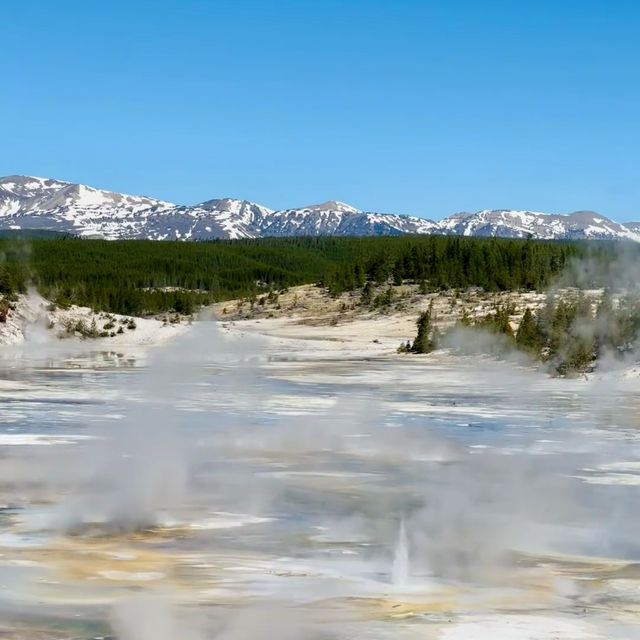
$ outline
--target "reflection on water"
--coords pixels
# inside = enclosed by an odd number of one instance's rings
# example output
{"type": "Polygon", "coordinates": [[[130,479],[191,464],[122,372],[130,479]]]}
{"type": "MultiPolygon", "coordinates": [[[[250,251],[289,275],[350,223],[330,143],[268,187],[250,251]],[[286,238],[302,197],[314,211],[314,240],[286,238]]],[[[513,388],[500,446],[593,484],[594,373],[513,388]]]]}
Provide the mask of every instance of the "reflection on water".
{"type": "Polygon", "coordinates": [[[247,336],[221,337],[213,324],[201,323],[187,338],[149,354],[58,350],[45,353],[6,353],[0,363],[0,634],[17,638],[88,638],[118,633],[119,638],[260,638],[267,627],[273,637],[294,638],[621,638],[634,637],[640,590],[637,494],[640,483],[637,394],[632,388],[578,380],[552,380],[529,370],[488,360],[450,357],[329,360],[319,349],[313,357],[247,336]]]}

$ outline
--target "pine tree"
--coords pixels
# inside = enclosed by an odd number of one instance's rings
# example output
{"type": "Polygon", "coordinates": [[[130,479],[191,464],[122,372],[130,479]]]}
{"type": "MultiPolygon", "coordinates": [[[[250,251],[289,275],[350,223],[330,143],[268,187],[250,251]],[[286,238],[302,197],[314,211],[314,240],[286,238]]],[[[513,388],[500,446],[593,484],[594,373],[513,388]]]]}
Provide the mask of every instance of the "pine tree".
{"type": "Polygon", "coordinates": [[[0,294],[6,296],[10,296],[14,293],[15,285],[12,278],[10,272],[5,268],[0,269],[0,294]]]}
{"type": "Polygon", "coordinates": [[[368,306],[371,304],[373,295],[373,287],[371,281],[367,281],[362,289],[360,302],[364,306],[368,306]]]}
{"type": "Polygon", "coordinates": [[[539,326],[535,319],[531,309],[527,307],[520,323],[516,336],[516,342],[520,348],[535,354],[539,353],[544,339],[540,333],[539,326]]]}
{"type": "Polygon", "coordinates": [[[504,335],[508,338],[512,340],[515,338],[510,322],[509,311],[507,307],[501,307],[496,312],[494,322],[494,329],[496,332],[504,335]]]}
{"type": "Polygon", "coordinates": [[[417,335],[413,343],[411,350],[414,353],[423,354],[430,353],[434,348],[429,336],[431,329],[431,305],[429,310],[422,312],[419,317],[416,323],[418,330],[417,335]]]}

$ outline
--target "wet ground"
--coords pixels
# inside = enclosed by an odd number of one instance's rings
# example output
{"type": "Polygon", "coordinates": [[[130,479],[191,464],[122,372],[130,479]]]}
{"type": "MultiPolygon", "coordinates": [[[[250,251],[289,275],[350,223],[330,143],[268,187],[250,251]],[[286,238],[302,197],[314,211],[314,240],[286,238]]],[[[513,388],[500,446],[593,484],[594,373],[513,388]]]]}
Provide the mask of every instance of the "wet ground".
{"type": "Polygon", "coordinates": [[[107,353],[66,346],[6,352],[0,362],[0,638],[88,638],[118,634],[123,640],[162,638],[257,638],[262,637],[309,638],[636,638],[640,632],[640,543],[638,538],[640,467],[638,393],[632,383],[551,379],[533,370],[488,359],[440,355],[429,358],[338,358],[321,350],[245,337],[227,340],[206,322],[170,346],[148,352],[107,353]]]}

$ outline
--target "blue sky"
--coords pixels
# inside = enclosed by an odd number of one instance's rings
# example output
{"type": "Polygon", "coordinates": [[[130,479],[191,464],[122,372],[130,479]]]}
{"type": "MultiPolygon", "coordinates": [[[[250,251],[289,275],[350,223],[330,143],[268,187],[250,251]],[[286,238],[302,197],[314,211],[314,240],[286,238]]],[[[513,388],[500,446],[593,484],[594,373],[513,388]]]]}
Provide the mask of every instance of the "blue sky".
{"type": "Polygon", "coordinates": [[[620,0],[598,1],[366,0],[104,1],[26,1],[3,3],[0,24],[0,175],[19,173],[52,177],[189,204],[215,197],[243,197],[278,209],[338,198],[365,210],[414,214],[437,219],[456,211],[486,208],[522,208],[561,213],[588,208],[622,221],[640,218],[640,2],[620,0]]]}

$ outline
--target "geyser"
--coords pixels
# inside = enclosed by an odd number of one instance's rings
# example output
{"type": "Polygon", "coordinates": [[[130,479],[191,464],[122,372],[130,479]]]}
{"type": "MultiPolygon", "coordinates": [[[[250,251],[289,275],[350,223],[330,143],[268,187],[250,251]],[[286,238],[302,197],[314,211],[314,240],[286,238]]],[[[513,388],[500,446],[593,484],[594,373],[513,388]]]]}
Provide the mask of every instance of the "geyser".
{"type": "Polygon", "coordinates": [[[409,577],[409,555],[408,542],[403,518],[400,523],[398,532],[394,548],[394,552],[391,576],[391,581],[394,586],[402,587],[406,585],[409,577]]]}

